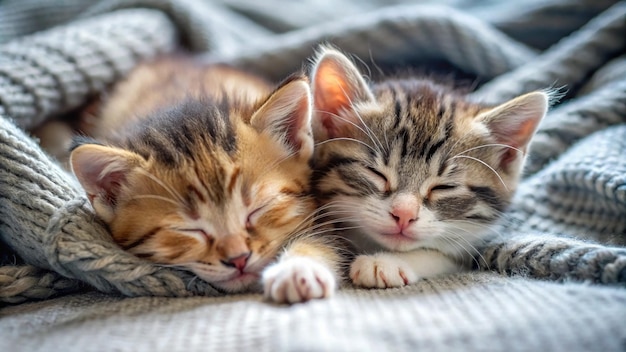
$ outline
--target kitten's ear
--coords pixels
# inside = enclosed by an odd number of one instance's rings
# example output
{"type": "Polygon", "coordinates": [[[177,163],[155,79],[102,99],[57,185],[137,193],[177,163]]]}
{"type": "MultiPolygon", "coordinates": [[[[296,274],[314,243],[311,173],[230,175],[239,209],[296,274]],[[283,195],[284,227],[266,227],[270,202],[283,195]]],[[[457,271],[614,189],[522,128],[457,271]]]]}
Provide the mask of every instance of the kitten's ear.
{"type": "Polygon", "coordinates": [[[136,166],[140,165],[141,159],[138,155],[121,149],[94,144],[83,144],[74,148],[70,156],[70,164],[73,172],[82,186],[85,190],[96,212],[101,218],[107,222],[111,221],[113,217],[116,204],[122,188],[126,181],[131,170],[136,166]]]}
{"type": "Polygon", "coordinates": [[[370,89],[357,68],[346,56],[334,49],[324,48],[315,60],[312,73],[312,89],[314,110],[313,119],[313,127],[316,138],[323,140],[343,136],[350,135],[350,131],[358,121],[358,117],[353,111],[353,106],[362,103],[373,102],[375,99],[370,89]]]}
{"type": "Polygon", "coordinates": [[[313,153],[313,140],[311,128],[311,97],[308,79],[304,76],[292,76],[282,83],[270,96],[254,114],[251,119],[251,125],[259,131],[267,132],[291,153],[295,153],[301,158],[309,160],[313,153]]]}
{"type": "MultiPolygon", "coordinates": [[[[530,141],[535,133],[540,122],[546,114],[549,104],[549,99],[548,95],[542,92],[533,92],[518,97],[479,115],[477,119],[486,125],[498,142],[520,150],[526,153],[530,141]]],[[[502,157],[501,166],[507,166],[507,164],[514,160],[517,154],[515,149],[508,148],[502,157]]]]}

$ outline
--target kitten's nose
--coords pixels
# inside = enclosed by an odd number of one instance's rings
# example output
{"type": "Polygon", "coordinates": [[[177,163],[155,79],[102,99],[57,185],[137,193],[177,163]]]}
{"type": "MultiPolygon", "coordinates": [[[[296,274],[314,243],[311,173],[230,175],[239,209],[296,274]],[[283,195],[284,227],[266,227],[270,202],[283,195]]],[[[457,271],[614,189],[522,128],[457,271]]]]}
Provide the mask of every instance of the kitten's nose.
{"type": "Polygon", "coordinates": [[[243,271],[251,254],[252,253],[248,252],[241,255],[234,257],[229,258],[225,260],[220,260],[223,265],[230,267],[234,267],[238,269],[239,271],[243,271]]]}
{"type": "Polygon", "coordinates": [[[397,207],[393,208],[390,214],[394,219],[401,230],[402,230],[409,226],[413,222],[417,219],[417,211],[411,208],[405,207],[397,207]]]}
{"type": "Polygon", "coordinates": [[[397,224],[400,230],[403,230],[407,227],[413,222],[417,220],[418,216],[419,206],[415,197],[411,195],[405,194],[401,194],[395,198],[391,208],[390,214],[397,224]]]}

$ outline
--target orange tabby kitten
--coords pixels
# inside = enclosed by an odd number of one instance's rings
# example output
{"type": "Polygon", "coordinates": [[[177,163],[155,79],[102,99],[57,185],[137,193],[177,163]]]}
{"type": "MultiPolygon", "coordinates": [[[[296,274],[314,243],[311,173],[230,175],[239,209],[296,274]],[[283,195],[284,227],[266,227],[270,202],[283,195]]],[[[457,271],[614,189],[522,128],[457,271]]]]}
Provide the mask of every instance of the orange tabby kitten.
{"type": "Polygon", "coordinates": [[[266,296],[276,302],[296,302],[329,296],[334,292],[337,280],[337,256],[321,238],[303,236],[315,210],[315,200],[309,195],[310,161],[313,151],[311,127],[311,98],[307,79],[303,76],[292,76],[274,89],[259,78],[224,66],[202,66],[187,59],[164,58],[138,67],[116,87],[101,109],[101,121],[94,140],[79,139],[70,156],[71,168],[87,193],[97,215],[108,225],[115,241],[129,252],[157,263],[173,265],[188,270],[225,292],[238,292],[252,289],[262,281],[266,296]]]}

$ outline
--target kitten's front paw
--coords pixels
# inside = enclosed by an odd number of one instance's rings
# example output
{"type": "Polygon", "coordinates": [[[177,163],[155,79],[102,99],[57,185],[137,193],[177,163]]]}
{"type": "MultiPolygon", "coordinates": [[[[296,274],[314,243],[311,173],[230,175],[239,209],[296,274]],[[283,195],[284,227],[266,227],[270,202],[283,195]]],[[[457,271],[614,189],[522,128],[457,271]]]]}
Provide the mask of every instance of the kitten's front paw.
{"type": "Polygon", "coordinates": [[[350,270],[350,278],[355,285],[368,288],[384,288],[399,287],[411,284],[416,282],[418,278],[414,271],[401,259],[385,255],[359,255],[352,264],[350,270]]]}
{"type": "Polygon", "coordinates": [[[263,274],[264,293],[266,298],[277,303],[291,303],[304,302],[313,299],[330,297],[334,292],[337,285],[335,276],[331,270],[326,266],[312,259],[300,257],[295,257],[275,264],[267,268],[263,274]]]}

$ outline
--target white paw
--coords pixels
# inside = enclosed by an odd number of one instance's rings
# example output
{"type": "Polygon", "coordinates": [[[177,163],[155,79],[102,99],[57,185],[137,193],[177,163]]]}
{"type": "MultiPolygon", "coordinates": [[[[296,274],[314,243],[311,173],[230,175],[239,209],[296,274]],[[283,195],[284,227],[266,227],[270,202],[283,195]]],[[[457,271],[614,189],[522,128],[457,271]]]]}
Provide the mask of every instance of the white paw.
{"type": "Polygon", "coordinates": [[[313,299],[330,297],[336,289],[337,284],[334,273],[326,266],[312,259],[299,257],[288,259],[270,266],[263,273],[263,281],[265,298],[278,303],[291,303],[304,302],[313,299]]]}
{"type": "Polygon", "coordinates": [[[352,264],[350,270],[350,278],[355,285],[368,288],[384,288],[399,287],[411,284],[416,282],[418,278],[414,271],[410,268],[408,264],[402,260],[388,255],[359,255],[352,264]]]}

